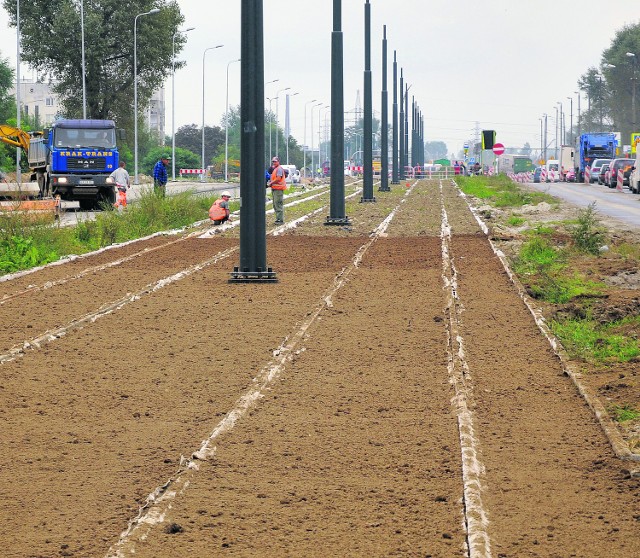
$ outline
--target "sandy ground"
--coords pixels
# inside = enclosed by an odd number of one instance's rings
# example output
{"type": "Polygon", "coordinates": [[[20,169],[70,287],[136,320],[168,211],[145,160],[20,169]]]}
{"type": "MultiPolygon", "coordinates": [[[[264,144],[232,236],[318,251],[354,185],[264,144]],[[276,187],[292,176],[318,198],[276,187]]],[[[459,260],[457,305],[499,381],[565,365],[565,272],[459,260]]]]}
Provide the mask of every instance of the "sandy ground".
{"type": "Polygon", "coordinates": [[[324,227],[326,212],[268,241],[268,262],[278,274],[278,284],[227,284],[229,273],[238,261],[238,229],[210,238],[160,238],[0,283],[3,362],[0,366],[0,499],[0,539],[5,557],[102,556],[466,556],[543,557],[633,556],[640,533],[640,480],[630,474],[630,463],[616,459],[597,421],[566,375],[460,196],[450,184],[423,181],[410,190],[396,186],[390,194],[376,192],[377,203],[347,203],[351,227],[324,227]],[[194,272],[154,290],[148,286],[190,267],[194,272]],[[10,350],[38,337],[44,341],[9,358],[10,350]],[[157,247],[110,268],[107,263],[147,248],[157,247]],[[393,210],[388,228],[373,232],[393,210]],[[443,214],[452,230],[442,235],[443,214]],[[59,329],[49,340],[42,334],[59,329]]]}

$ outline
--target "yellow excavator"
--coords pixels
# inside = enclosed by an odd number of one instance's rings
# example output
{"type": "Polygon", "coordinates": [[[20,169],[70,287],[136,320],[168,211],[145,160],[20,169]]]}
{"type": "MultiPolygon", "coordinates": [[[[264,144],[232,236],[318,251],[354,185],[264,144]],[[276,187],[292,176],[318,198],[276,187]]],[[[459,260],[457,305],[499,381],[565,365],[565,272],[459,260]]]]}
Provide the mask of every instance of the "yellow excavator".
{"type": "Polygon", "coordinates": [[[19,128],[13,127],[6,124],[0,124],[0,141],[16,147],[21,148],[28,152],[31,138],[30,134],[19,128]]]}
{"type": "MultiPolygon", "coordinates": [[[[32,213],[32,212],[41,213],[39,212],[53,213],[54,217],[58,219],[60,210],[60,201],[59,196],[54,199],[25,201],[25,200],[15,202],[7,201],[0,201],[0,216],[3,212],[16,211],[32,213]]],[[[31,134],[21,129],[5,124],[0,124],[0,141],[21,149],[28,153],[30,146],[31,137],[43,135],[39,132],[31,134]]],[[[20,194],[24,193],[21,185],[12,185],[17,188],[20,194]]],[[[7,194],[12,189],[10,184],[5,184],[2,186],[7,186],[7,194]]]]}

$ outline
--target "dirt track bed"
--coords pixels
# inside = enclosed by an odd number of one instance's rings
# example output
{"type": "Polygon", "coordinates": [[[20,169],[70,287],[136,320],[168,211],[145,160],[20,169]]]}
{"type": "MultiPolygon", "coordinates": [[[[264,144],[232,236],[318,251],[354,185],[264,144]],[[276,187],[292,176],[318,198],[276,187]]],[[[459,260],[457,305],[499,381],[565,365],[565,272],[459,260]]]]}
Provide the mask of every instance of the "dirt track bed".
{"type": "MultiPolygon", "coordinates": [[[[488,523],[464,532],[469,485],[463,481],[462,450],[448,364],[453,355],[448,345],[447,294],[443,281],[441,189],[437,182],[422,182],[410,191],[397,187],[374,203],[347,203],[352,229],[324,226],[325,213],[268,242],[268,262],[278,274],[279,284],[228,285],[226,281],[238,258],[236,253],[0,367],[0,499],[0,536],[5,556],[79,556],[132,555],[150,557],[241,555],[466,556],[468,536],[488,533],[492,556],[632,556],[640,532],[637,506],[640,482],[622,471],[630,467],[615,458],[597,422],[566,376],[505,274],[464,202],[449,185],[443,185],[442,198],[451,230],[450,253],[458,274],[460,325],[468,363],[463,389],[474,418],[480,461],[484,466],[481,495],[488,523]],[[172,477],[166,500],[147,510],[164,512],[163,521],[150,521],[119,539],[149,494],[172,477]],[[254,388],[260,392],[253,405],[226,431],[214,436],[215,427],[254,388]],[[191,469],[180,467],[210,437],[215,450],[191,469]],[[397,212],[383,235],[372,239],[371,233],[394,208],[397,212]],[[275,371],[261,388],[254,380],[266,368],[275,371]],[[290,359],[274,365],[290,343],[295,343],[290,359]],[[362,262],[351,265],[360,249],[362,262]]],[[[64,317],[45,301],[23,306],[24,319],[43,328],[117,299],[123,281],[131,291],[238,243],[234,230],[219,238],[189,240],[78,282],[66,300],[64,317]]],[[[49,298],[63,297],[62,287],[51,287],[49,298]]],[[[34,283],[45,280],[47,271],[33,274],[34,283]]],[[[18,333],[2,343],[7,346],[19,339],[18,333]]],[[[0,308],[10,318],[9,303],[0,308]]]]}

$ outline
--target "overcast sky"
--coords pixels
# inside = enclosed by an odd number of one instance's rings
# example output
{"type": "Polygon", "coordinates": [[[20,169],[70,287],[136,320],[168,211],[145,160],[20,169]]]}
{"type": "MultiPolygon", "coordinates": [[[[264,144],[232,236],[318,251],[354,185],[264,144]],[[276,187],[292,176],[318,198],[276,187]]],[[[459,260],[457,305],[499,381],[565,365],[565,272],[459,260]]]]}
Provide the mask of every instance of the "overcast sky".
{"type": "MultiPolygon", "coordinates": [[[[640,20],[640,2],[629,0],[371,0],[373,95],[374,111],[380,111],[382,27],[386,24],[389,54],[389,98],[391,114],[393,51],[397,51],[398,62],[425,117],[426,141],[441,140],[456,154],[465,141],[473,139],[475,128],[497,130],[497,139],[508,147],[521,147],[526,141],[536,147],[540,142],[540,117],[545,113],[555,118],[556,102],[562,102],[569,123],[570,105],[569,96],[573,96],[574,123],[577,118],[577,80],[589,67],[599,65],[603,51],[609,47],[617,29],[640,20]]],[[[291,99],[291,134],[304,143],[304,106],[312,99],[330,105],[330,46],[333,0],[264,0],[265,30],[265,81],[280,80],[266,87],[266,97],[278,97],[279,121],[284,126],[285,94],[299,93],[291,99]]],[[[205,125],[219,124],[225,109],[227,64],[240,57],[240,0],[178,0],[185,18],[185,28],[195,27],[179,57],[188,64],[175,75],[175,125],[202,124],[203,101],[202,86],[205,75],[205,125]],[[206,52],[203,68],[203,51],[222,43],[224,47],[206,52]]],[[[364,0],[343,0],[345,111],[354,110],[359,92],[361,107],[363,99],[364,41],[364,0]]],[[[7,16],[3,9],[0,13],[0,28],[6,32],[1,55],[15,65],[15,30],[7,27],[7,16]]],[[[229,65],[229,103],[238,105],[240,64],[229,65]]],[[[172,90],[170,77],[166,83],[166,131],[172,133],[172,90]]],[[[307,107],[307,141],[310,145],[311,103],[307,107]]],[[[315,108],[314,127],[317,134],[318,110],[323,121],[326,110],[315,108]]],[[[23,68],[23,78],[32,74],[23,68]]],[[[169,29],[165,40],[172,41],[169,29]]]]}

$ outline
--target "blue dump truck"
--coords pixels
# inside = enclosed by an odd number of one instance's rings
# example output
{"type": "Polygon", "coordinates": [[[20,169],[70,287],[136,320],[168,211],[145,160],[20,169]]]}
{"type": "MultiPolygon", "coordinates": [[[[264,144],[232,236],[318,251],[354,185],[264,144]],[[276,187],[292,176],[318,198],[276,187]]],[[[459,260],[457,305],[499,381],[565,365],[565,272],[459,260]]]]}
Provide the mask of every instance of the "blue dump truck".
{"type": "Polygon", "coordinates": [[[588,134],[582,134],[577,141],[574,160],[577,182],[584,182],[584,177],[585,169],[590,166],[595,159],[614,159],[616,155],[617,141],[614,133],[592,133],[588,134]]]}
{"type": "Polygon", "coordinates": [[[28,153],[28,158],[33,180],[37,180],[40,197],[60,195],[61,199],[79,202],[82,209],[95,209],[102,203],[115,203],[115,186],[109,176],[118,166],[119,158],[116,142],[116,126],[113,120],[82,120],[70,119],[55,121],[51,128],[42,135],[31,138],[28,153]]]}

